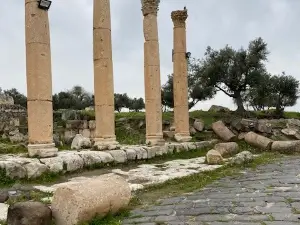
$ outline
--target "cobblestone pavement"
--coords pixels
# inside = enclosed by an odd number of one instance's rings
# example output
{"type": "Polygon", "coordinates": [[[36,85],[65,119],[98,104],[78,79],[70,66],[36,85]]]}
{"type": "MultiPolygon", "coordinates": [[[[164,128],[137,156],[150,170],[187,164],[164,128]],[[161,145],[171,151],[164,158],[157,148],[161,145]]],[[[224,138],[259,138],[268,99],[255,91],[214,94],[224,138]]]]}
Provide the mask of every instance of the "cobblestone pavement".
{"type": "Polygon", "coordinates": [[[284,158],[281,162],[261,166],[255,170],[246,170],[241,176],[224,178],[208,186],[204,189],[193,193],[178,197],[167,198],[159,201],[155,205],[133,210],[131,217],[123,221],[123,225],[135,224],[152,225],[233,225],[293,225],[300,224],[300,157],[284,158]]]}

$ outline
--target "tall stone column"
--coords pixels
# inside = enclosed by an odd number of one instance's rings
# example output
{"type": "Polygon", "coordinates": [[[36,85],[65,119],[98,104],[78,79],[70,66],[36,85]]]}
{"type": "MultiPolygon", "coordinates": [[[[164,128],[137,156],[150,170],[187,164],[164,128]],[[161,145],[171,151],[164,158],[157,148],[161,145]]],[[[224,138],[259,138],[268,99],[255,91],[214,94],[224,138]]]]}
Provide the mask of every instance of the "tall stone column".
{"type": "Polygon", "coordinates": [[[116,142],[115,129],[114,98],[113,66],[112,57],[111,25],[110,10],[110,0],[94,0],[93,29],[93,46],[94,68],[94,85],[95,107],[96,130],[95,131],[95,146],[97,150],[111,149],[115,149],[119,143],[116,142]]]}
{"type": "Polygon", "coordinates": [[[163,145],[164,143],[162,129],[162,116],[161,93],[160,68],[159,46],[158,35],[157,12],[158,12],[159,0],[141,0],[142,4],[142,12],[144,17],[143,24],[143,29],[145,41],[144,44],[144,71],[145,93],[146,126],[146,143],[152,145],[163,145]]]}
{"type": "Polygon", "coordinates": [[[188,90],[187,69],[186,46],[186,26],[185,22],[188,16],[186,8],[183,10],[179,10],[171,12],[171,17],[174,25],[173,56],[173,80],[174,102],[174,111],[175,133],[175,139],[180,142],[189,141],[191,140],[189,129],[189,120],[188,97],[188,90]]]}
{"type": "Polygon", "coordinates": [[[56,156],[58,150],[53,142],[53,118],[52,95],[52,80],[51,61],[50,36],[48,14],[46,10],[38,9],[38,0],[25,0],[25,29],[26,51],[26,64],[27,86],[27,101],[28,123],[28,148],[29,156],[46,157],[56,156]]]}

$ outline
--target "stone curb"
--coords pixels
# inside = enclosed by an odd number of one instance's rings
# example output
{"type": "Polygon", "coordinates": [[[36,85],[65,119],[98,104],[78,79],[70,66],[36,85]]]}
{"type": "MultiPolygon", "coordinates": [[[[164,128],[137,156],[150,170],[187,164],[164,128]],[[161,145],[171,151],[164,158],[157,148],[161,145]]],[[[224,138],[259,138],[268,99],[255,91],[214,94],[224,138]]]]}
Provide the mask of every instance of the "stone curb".
{"type": "Polygon", "coordinates": [[[10,155],[0,155],[0,168],[4,169],[6,173],[6,176],[12,179],[35,179],[41,176],[45,173],[58,173],[73,172],[81,169],[103,164],[114,163],[120,164],[135,160],[149,159],[169,153],[201,149],[216,144],[219,140],[211,140],[211,141],[177,143],[167,143],[163,146],[121,146],[120,150],[100,151],[85,150],[79,151],[60,151],[56,157],[39,159],[33,158],[27,158],[24,156],[8,154],[10,155]]]}

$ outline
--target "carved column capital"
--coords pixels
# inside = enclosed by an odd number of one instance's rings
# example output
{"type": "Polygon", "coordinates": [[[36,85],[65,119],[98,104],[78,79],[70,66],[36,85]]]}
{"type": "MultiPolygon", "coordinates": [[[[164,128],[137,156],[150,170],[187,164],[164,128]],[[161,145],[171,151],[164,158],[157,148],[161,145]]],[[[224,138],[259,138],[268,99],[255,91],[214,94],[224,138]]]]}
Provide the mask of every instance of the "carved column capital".
{"type": "Polygon", "coordinates": [[[185,22],[188,16],[187,10],[185,8],[184,10],[180,10],[172,11],[171,16],[172,20],[174,24],[174,27],[185,27],[185,22]]]}
{"type": "Polygon", "coordinates": [[[147,16],[148,14],[152,14],[157,15],[158,9],[159,11],[159,6],[160,0],[141,0],[142,8],[142,10],[143,16],[147,16]]]}

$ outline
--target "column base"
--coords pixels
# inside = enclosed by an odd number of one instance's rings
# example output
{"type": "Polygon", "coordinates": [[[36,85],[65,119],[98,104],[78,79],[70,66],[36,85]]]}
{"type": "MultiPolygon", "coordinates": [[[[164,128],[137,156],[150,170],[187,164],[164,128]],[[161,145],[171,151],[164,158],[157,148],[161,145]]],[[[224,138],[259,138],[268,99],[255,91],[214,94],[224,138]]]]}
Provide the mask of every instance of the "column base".
{"type": "Polygon", "coordinates": [[[158,135],[160,136],[146,136],[146,144],[152,146],[161,146],[165,145],[165,140],[163,139],[163,135],[158,135]]]}
{"type": "Polygon", "coordinates": [[[116,141],[116,138],[94,138],[94,142],[93,149],[96,150],[113,150],[118,149],[120,148],[120,144],[116,141]]]}
{"type": "Polygon", "coordinates": [[[178,142],[189,142],[192,138],[189,134],[185,134],[177,133],[174,135],[174,139],[178,142]]]}
{"type": "Polygon", "coordinates": [[[48,144],[28,144],[28,151],[29,157],[32,157],[45,158],[57,156],[58,150],[55,146],[55,144],[54,143],[50,143],[48,144]]]}

